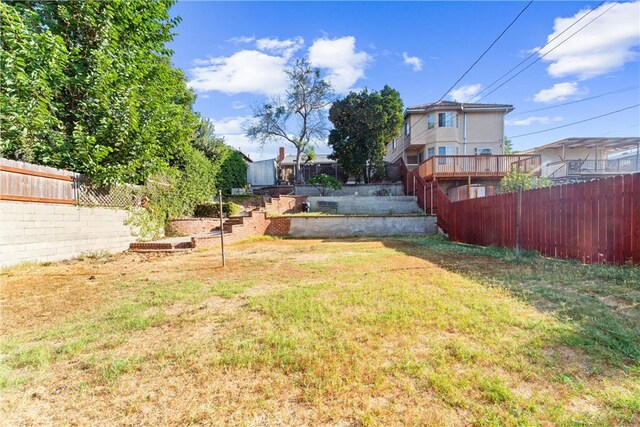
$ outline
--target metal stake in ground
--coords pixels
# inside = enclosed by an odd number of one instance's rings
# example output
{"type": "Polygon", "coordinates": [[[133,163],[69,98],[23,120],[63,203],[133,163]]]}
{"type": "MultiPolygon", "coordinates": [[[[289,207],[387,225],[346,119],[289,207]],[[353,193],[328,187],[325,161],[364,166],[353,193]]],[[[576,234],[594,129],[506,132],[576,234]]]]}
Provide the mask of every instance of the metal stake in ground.
{"type": "Polygon", "coordinates": [[[520,230],[521,220],[522,198],[522,187],[520,184],[518,187],[517,203],[516,214],[516,239],[515,252],[515,256],[519,258],[521,254],[520,230]]]}
{"type": "Polygon", "coordinates": [[[222,192],[220,189],[218,194],[219,204],[219,209],[220,227],[220,231],[221,253],[222,265],[224,268],[225,264],[225,260],[224,239],[223,216],[223,211],[222,192]]]}

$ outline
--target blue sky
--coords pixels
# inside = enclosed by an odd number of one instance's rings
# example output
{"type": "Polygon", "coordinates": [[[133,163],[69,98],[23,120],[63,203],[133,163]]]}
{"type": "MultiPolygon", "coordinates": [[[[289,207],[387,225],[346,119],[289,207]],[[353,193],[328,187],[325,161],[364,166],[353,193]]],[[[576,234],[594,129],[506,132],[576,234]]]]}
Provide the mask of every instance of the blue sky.
{"type": "MultiPolygon", "coordinates": [[[[173,7],[172,14],[183,18],[172,46],[174,64],[184,70],[198,96],[194,109],[213,120],[220,135],[224,135],[228,143],[258,160],[275,157],[278,145],[261,147],[243,136],[242,124],[251,117],[251,106],[283,91],[287,84],[282,71],[296,57],[307,56],[342,95],[364,87],[378,91],[386,84],[399,91],[406,106],[437,101],[494,40],[525,6],[527,2],[225,2],[181,1],[173,7]]],[[[528,136],[517,136],[568,124],[639,104],[640,66],[640,2],[607,3],[578,1],[564,2],[535,1],[505,34],[445,99],[512,104],[517,108],[506,117],[506,134],[513,137],[514,149],[526,149],[568,137],[587,136],[640,136],[640,114],[638,107],[577,125],[528,136]],[[546,53],[544,57],[495,92],[481,91],[555,36],[555,40],[523,64],[522,68],[546,53]],[[560,105],[591,97],[597,98],[567,105],[560,105]]],[[[320,143],[317,153],[328,153],[331,149],[320,143]]]]}

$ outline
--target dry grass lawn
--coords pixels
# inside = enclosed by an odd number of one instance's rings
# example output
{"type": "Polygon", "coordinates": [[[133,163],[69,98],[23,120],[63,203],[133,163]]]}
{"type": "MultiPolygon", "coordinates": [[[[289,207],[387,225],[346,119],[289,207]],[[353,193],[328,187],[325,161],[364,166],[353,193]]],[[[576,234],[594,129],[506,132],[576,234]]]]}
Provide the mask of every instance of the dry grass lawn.
{"type": "Polygon", "coordinates": [[[208,250],[176,255],[123,254],[44,265],[26,265],[1,271],[0,414],[5,425],[412,425],[640,425],[640,269],[592,266],[543,259],[532,254],[516,261],[506,251],[455,245],[435,238],[374,240],[360,239],[333,241],[260,239],[228,246],[228,268],[219,269],[217,251],[208,250]]]}

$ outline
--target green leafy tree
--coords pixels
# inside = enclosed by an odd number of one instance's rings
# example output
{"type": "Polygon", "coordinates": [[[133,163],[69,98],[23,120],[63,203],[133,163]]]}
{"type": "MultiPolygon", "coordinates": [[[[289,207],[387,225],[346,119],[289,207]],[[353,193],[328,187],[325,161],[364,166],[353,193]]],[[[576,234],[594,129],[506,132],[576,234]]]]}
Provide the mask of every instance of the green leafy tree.
{"type": "Polygon", "coordinates": [[[218,177],[218,184],[220,189],[226,194],[230,194],[232,188],[243,188],[247,183],[247,165],[242,154],[239,152],[230,148],[227,148],[227,153],[221,164],[220,171],[218,177]]]}
{"type": "Polygon", "coordinates": [[[310,63],[305,59],[296,59],[295,64],[286,71],[289,81],[289,87],[284,97],[275,97],[253,108],[254,122],[246,129],[246,135],[262,145],[272,142],[288,141],[296,148],[295,182],[300,182],[302,177],[300,171],[303,155],[308,152],[316,143],[323,140],[326,136],[328,131],[325,113],[325,109],[331,102],[333,98],[333,92],[329,83],[321,78],[319,69],[311,67],[310,63]]]}
{"type": "Polygon", "coordinates": [[[543,177],[538,177],[522,172],[516,170],[512,170],[502,178],[500,185],[501,191],[503,193],[517,192],[521,187],[523,190],[527,190],[539,188],[544,188],[553,186],[553,182],[549,178],[543,177]]]}
{"type": "Polygon", "coordinates": [[[192,143],[193,147],[204,153],[209,160],[214,163],[222,163],[228,154],[229,147],[224,142],[224,138],[216,136],[214,125],[210,119],[205,118],[200,120],[196,128],[193,142],[192,143]]]}
{"type": "Polygon", "coordinates": [[[329,136],[329,143],[333,151],[330,157],[337,160],[340,166],[358,181],[370,182],[373,173],[380,173],[386,143],[400,132],[403,119],[403,104],[399,93],[386,85],[380,92],[364,90],[357,93],[351,92],[344,99],[334,102],[329,112],[329,118],[334,127],[329,136]]]}
{"type": "Polygon", "coordinates": [[[171,52],[165,45],[173,40],[173,30],[179,21],[168,16],[173,0],[143,1],[103,1],[91,0],[80,2],[48,2],[42,1],[3,3],[1,7],[3,32],[2,61],[9,65],[8,82],[0,96],[3,112],[8,111],[7,122],[3,121],[2,145],[4,154],[10,157],[86,173],[97,183],[127,182],[140,183],[149,175],[164,168],[192,140],[197,118],[191,108],[196,96],[187,88],[184,74],[170,65],[171,52]],[[5,28],[9,28],[10,38],[4,38],[5,28]],[[32,83],[26,82],[25,77],[35,78],[32,83]],[[16,116],[22,112],[26,113],[21,120],[16,116]]]}
{"type": "Polygon", "coordinates": [[[503,145],[504,147],[504,154],[508,155],[513,154],[513,145],[511,139],[505,136],[503,145]]]}
{"type": "Polygon", "coordinates": [[[65,148],[65,133],[63,124],[56,114],[60,105],[58,100],[64,79],[68,53],[63,40],[49,31],[35,31],[40,21],[38,13],[20,3],[10,4],[0,1],[0,155],[32,162],[51,164],[54,152],[65,148]]]}
{"type": "Polygon", "coordinates": [[[331,176],[324,174],[319,174],[314,176],[309,179],[308,183],[316,188],[320,192],[321,196],[325,196],[330,194],[333,190],[337,190],[342,188],[342,183],[335,178],[331,176]]]}

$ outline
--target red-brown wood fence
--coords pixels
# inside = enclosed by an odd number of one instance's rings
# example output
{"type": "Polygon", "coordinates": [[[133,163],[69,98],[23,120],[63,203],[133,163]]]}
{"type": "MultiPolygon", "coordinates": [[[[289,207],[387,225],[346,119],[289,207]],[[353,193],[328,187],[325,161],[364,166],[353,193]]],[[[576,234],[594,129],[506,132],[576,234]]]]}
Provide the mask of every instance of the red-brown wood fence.
{"type": "MultiPolygon", "coordinates": [[[[535,250],[546,256],[568,259],[576,259],[585,263],[640,264],[640,173],[592,181],[556,186],[549,188],[523,191],[520,235],[521,249],[535,250]]],[[[409,171],[403,165],[402,176],[407,194],[416,196],[421,207],[427,214],[437,214],[437,223],[453,241],[488,246],[514,247],[516,242],[516,229],[517,193],[512,193],[451,202],[435,181],[425,182],[415,170],[409,171]]]]}

